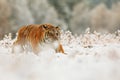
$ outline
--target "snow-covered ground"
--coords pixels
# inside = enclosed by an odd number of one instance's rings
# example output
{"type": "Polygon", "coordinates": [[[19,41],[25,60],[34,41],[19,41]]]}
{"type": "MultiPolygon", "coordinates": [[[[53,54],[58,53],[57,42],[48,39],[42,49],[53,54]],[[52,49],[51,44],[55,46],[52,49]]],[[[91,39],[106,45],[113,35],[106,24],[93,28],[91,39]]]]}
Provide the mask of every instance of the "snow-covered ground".
{"type": "Polygon", "coordinates": [[[20,53],[12,54],[11,51],[11,47],[13,40],[11,40],[11,36],[7,36],[2,40],[0,42],[0,80],[120,80],[120,34],[119,30],[116,34],[105,33],[107,34],[101,34],[96,32],[92,33],[89,33],[89,31],[86,31],[86,33],[78,36],[77,35],[73,36],[70,32],[64,32],[61,37],[61,41],[67,55],[62,54],[60,53],[56,53],[52,50],[46,50],[40,53],[39,54],[38,56],[33,54],[32,52],[26,53],[20,53]]]}

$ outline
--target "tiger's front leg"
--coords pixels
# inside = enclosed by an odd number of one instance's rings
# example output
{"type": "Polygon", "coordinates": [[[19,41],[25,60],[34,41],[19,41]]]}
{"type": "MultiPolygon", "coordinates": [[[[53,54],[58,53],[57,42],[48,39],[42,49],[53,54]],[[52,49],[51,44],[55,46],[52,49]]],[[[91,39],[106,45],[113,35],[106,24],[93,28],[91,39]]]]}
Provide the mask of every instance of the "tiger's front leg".
{"type": "Polygon", "coordinates": [[[32,40],[30,41],[33,53],[37,55],[39,54],[39,44],[38,46],[39,42],[36,40],[32,41],[34,40],[32,40]]]}
{"type": "Polygon", "coordinates": [[[56,52],[59,52],[65,54],[64,51],[64,50],[61,44],[59,44],[57,50],[56,48],[56,52]]]}

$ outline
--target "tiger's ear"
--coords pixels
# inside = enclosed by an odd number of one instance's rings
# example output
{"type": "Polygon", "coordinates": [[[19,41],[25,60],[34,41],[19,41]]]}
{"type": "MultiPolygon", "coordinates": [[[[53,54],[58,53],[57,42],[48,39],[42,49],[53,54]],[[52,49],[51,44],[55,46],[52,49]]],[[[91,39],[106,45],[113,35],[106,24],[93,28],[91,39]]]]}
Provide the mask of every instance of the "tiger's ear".
{"type": "Polygon", "coordinates": [[[42,28],[45,30],[49,29],[48,28],[48,26],[46,25],[42,25],[42,28]]]}
{"type": "Polygon", "coordinates": [[[59,26],[56,26],[56,28],[57,30],[61,30],[59,26]]]}

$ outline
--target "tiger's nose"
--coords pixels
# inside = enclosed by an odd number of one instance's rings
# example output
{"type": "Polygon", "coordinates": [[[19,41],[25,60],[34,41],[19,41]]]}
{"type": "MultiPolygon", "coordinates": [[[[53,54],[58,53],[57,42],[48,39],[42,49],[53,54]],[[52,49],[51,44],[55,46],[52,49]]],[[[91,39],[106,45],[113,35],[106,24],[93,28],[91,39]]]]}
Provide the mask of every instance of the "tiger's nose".
{"type": "Polygon", "coordinates": [[[59,36],[57,36],[53,37],[57,40],[59,40],[59,36]]]}

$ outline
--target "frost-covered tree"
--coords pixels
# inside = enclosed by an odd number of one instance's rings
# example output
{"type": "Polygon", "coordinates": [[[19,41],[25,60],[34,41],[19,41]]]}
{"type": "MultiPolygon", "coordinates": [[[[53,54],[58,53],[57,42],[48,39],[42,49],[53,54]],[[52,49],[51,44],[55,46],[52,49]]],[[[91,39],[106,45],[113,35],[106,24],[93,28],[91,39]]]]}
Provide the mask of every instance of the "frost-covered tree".
{"type": "Polygon", "coordinates": [[[10,21],[13,26],[12,27],[13,31],[17,30],[20,26],[28,24],[30,24],[34,23],[34,18],[32,16],[30,11],[28,7],[28,3],[27,0],[8,0],[9,6],[11,9],[11,13],[12,11],[10,18],[11,20],[10,21]]]}
{"type": "Polygon", "coordinates": [[[58,13],[57,15],[56,11],[53,6],[50,5],[47,0],[30,0],[28,1],[29,5],[28,6],[34,19],[35,19],[35,23],[39,24],[42,23],[51,23],[57,25],[62,25],[60,26],[64,29],[66,29],[65,25],[66,27],[66,23],[60,19],[58,17],[58,13]]]}
{"type": "Polygon", "coordinates": [[[0,0],[0,40],[2,38],[5,33],[9,32],[10,28],[11,27],[7,25],[11,25],[9,23],[9,19],[8,21],[10,14],[11,16],[11,9],[9,7],[9,3],[8,5],[7,0],[0,0]],[[9,27],[9,31],[8,29],[9,27]]]}

